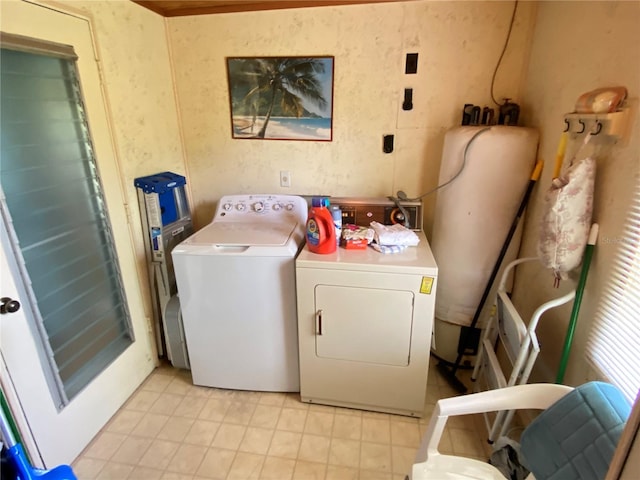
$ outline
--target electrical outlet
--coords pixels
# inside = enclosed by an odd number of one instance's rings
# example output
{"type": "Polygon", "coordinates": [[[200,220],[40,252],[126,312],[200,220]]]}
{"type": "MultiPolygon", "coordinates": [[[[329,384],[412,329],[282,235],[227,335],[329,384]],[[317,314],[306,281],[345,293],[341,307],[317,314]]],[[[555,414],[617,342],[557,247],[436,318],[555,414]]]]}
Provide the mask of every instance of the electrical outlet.
{"type": "Polygon", "coordinates": [[[290,187],[291,185],[291,179],[290,172],[288,171],[280,171],[280,186],[283,187],[290,187]]]}

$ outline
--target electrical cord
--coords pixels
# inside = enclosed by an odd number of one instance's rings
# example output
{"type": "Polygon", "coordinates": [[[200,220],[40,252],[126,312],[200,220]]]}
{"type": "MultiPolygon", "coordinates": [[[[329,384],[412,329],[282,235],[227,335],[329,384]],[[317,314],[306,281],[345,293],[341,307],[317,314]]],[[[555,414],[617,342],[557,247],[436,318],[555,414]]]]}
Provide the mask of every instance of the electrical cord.
{"type": "Polygon", "coordinates": [[[469,148],[478,136],[492,128],[490,127],[485,127],[476,132],[466,144],[463,154],[463,161],[461,166],[454,176],[444,183],[415,198],[408,198],[405,192],[401,191],[397,191],[397,197],[389,196],[388,198],[394,202],[400,208],[399,201],[417,201],[433,193],[451,183],[460,175],[466,166],[467,160],[467,155],[469,148]]]}
{"type": "Polygon", "coordinates": [[[496,76],[509,42],[515,18],[517,8],[518,4],[518,0],[515,0],[511,19],[506,39],[501,53],[495,68],[492,79],[491,84],[490,94],[493,101],[496,105],[500,106],[500,103],[496,101],[494,94],[494,87],[496,76]]]}

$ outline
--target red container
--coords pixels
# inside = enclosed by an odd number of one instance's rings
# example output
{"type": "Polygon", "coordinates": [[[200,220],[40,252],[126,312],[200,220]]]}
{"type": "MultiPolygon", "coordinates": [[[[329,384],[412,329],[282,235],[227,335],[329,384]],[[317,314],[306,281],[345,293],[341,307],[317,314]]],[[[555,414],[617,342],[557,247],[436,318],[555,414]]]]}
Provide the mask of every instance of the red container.
{"type": "Polygon", "coordinates": [[[337,247],[335,226],[333,220],[330,210],[327,208],[329,203],[327,198],[312,198],[312,206],[309,213],[306,225],[306,240],[309,251],[320,254],[329,254],[335,252],[337,247]]]}

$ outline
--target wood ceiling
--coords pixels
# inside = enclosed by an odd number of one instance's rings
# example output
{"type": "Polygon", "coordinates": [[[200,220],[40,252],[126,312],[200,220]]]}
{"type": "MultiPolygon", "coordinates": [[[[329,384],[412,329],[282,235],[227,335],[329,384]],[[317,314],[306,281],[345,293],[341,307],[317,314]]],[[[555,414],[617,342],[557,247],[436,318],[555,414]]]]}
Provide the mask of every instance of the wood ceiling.
{"type": "Polygon", "coordinates": [[[405,0],[309,0],[305,1],[291,0],[195,0],[131,0],[136,3],[165,17],[211,14],[284,9],[325,6],[336,6],[369,3],[385,3],[405,0]]]}

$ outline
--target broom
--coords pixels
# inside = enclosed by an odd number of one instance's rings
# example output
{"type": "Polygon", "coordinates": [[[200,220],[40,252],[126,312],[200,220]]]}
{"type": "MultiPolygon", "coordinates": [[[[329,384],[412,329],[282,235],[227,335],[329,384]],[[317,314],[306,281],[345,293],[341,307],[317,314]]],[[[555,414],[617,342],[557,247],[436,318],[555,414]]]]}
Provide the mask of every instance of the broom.
{"type": "Polygon", "coordinates": [[[439,362],[437,367],[451,386],[461,393],[466,393],[467,387],[456,377],[456,373],[460,366],[470,332],[474,329],[478,321],[483,308],[510,244],[520,220],[523,214],[536,182],[539,180],[543,166],[542,160],[539,160],[535,166],[525,192],[498,256],[470,325],[467,329],[462,331],[461,336],[460,346],[456,360],[451,371],[445,363],[439,362]]]}

